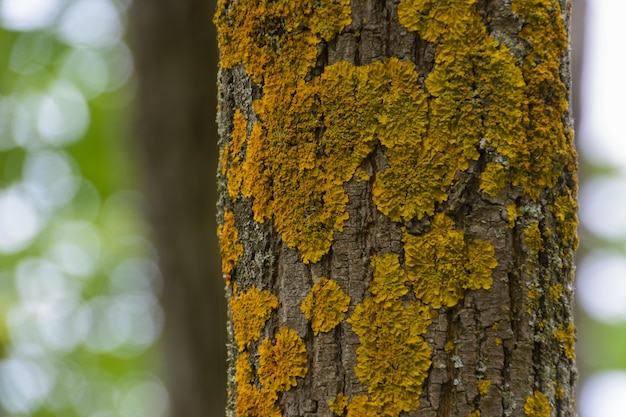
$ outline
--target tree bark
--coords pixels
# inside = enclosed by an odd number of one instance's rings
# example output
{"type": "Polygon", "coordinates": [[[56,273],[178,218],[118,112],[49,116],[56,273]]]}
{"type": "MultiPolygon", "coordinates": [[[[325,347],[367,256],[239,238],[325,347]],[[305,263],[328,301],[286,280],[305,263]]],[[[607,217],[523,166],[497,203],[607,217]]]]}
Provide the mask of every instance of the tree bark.
{"type": "Polygon", "coordinates": [[[164,283],[162,301],[166,317],[163,338],[165,374],[170,397],[170,416],[175,417],[223,416],[226,399],[226,306],[217,250],[215,215],[216,190],[212,172],[216,169],[215,156],[217,152],[216,127],[213,117],[216,105],[216,87],[217,57],[214,51],[215,36],[210,23],[216,5],[209,1],[188,0],[166,1],[135,0],[130,15],[131,42],[134,50],[137,76],[136,145],[147,200],[146,211],[153,228],[153,233],[164,283]]]}
{"type": "Polygon", "coordinates": [[[334,0],[310,1],[220,0],[215,18],[221,50],[219,82],[219,233],[229,304],[229,416],[451,416],[574,416],[574,331],[571,311],[573,254],[576,244],[576,157],[572,142],[568,44],[569,2],[565,0],[334,0]]]}

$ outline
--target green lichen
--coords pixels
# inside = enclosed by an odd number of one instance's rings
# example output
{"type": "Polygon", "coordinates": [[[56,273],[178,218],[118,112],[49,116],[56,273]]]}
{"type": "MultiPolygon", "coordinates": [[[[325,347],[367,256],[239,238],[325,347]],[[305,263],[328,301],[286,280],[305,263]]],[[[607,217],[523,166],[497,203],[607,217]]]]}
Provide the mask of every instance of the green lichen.
{"type": "Polygon", "coordinates": [[[233,294],[230,300],[231,312],[233,324],[234,338],[240,352],[249,346],[251,342],[258,340],[260,337],[260,333],[265,324],[270,317],[272,310],[278,308],[278,299],[270,292],[266,290],[260,290],[254,286],[245,292],[239,293],[235,284],[233,294]]]}
{"type": "Polygon", "coordinates": [[[454,221],[440,212],[433,219],[431,225],[431,231],[421,236],[414,236],[404,232],[403,237],[407,271],[409,280],[412,284],[417,298],[437,309],[443,306],[451,307],[457,304],[459,300],[463,298],[465,290],[489,289],[492,283],[491,272],[498,265],[494,257],[494,248],[488,241],[476,240],[465,237],[462,231],[454,229],[454,221]]]}
{"type": "Polygon", "coordinates": [[[528,417],[550,417],[552,408],[550,404],[546,395],[538,391],[534,391],[533,395],[528,397],[527,398],[524,405],[524,414],[528,417]]]}
{"type": "Polygon", "coordinates": [[[343,320],[344,314],[348,309],[350,299],[335,281],[323,277],[319,282],[314,285],[310,292],[301,305],[301,309],[311,324],[312,329],[315,336],[321,332],[329,332],[343,320]]]}

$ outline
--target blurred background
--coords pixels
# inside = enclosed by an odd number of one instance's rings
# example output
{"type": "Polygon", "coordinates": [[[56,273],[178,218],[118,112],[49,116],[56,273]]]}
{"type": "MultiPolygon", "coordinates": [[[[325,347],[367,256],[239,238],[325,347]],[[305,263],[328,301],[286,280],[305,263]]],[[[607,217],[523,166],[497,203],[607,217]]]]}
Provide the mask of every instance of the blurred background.
{"type": "MultiPolygon", "coordinates": [[[[166,417],[177,406],[177,394],[168,393],[163,384],[166,375],[200,372],[210,379],[222,379],[223,369],[187,370],[184,363],[172,370],[163,368],[159,346],[165,324],[164,310],[178,304],[161,296],[177,292],[166,289],[157,266],[158,256],[144,215],[158,192],[139,193],[144,184],[134,156],[165,145],[158,142],[136,144],[131,138],[134,99],[142,105],[162,98],[139,94],[127,32],[129,19],[156,13],[141,2],[132,15],[131,0],[0,0],[0,416],[119,417],[166,417]]],[[[581,380],[578,402],[581,417],[626,417],[626,134],[620,122],[626,112],[626,58],[624,54],[626,3],[622,0],[575,0],[573,19],[574,106],[581,163],[580,220],[577,283],[577,358],[581,380]]],[[[211,37],[199,39],[207,70],[198,78],[190,77],[192,83],[205,76],[207,88],[214,90],[216,64],[213,26],[206,20],[195,23],[211,37]]],[[[212,250],[211,259],[217,259],[212,202],[205,213],[211,236],[202,250],[212,250]]],[[[146,37],[157,31],[164,37],[194,36],[188,28],[177,32],[174,24],[145,30],[146,37]]],[[[214,299],[223,300],[218,260],[210,277],[214,299]]],[[[210,102],[205,128],[213,132],[205,140],[215,142],[214,105],[210,102]]],[[[206,343],[223,344],[223,326],[206,337],[206,343]]],[[[212,178],[216,161],[198,162],[206,177],[212,178]]],[[[199,389],[223,391],[222,381],[212,381],[199,389]]],[[[212,398],[217,410],[223,409],[224,392],[212,398]]],[[[221,353],[198,352],[223,363],[221,353]]],[[[169,323],[193,314],[168,315],[169,323]]],[[[150,66],[149,52],[136,62],[150,66]]],[[[164,18],[175,21],[179,15],[172,12],[164,18]]],[[[180,18],[181,28],[190,24],[180,18]]],[[[224,323],[223,312],[216,321],[224,323]]],[[[158,220],[158,213],[146,213],[158,220]]],[[[216,309],[224,306],[215,300],[216,309]]]]}

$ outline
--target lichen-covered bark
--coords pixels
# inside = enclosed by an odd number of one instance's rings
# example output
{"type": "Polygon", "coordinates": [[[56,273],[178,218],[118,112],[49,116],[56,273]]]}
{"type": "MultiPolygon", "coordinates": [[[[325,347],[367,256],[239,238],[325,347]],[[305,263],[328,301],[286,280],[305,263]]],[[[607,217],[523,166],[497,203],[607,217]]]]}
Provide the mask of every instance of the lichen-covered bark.
{"type": "Polygon", "coordinates": [[[574,362],[574,330],[571,314],[573,254],[576,244],[576,158],[571,135],[568,42],[569,4],[564,0],[329,0],[315,1],[221,0],[216,15],[221,51],[220,88],[220,238],[231,316],[229,416],[488,416],[573,416],[574,362]],[[280,370],[266,366],[269,360],[281,363],[280,370]]]}

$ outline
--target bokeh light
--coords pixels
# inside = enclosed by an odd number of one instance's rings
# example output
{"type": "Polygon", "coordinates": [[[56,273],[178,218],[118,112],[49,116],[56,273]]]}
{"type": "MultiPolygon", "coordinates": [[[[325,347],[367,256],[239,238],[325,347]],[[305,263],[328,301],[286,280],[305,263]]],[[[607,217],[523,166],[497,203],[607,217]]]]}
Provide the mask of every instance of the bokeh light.
{"type": "Polygon", "coordinates": [[[128,157],[127,119],[132,92],[133,61],[123,37],[129,0],[0,0],[0,64],[3,70],[0,87],[0,416],[13,417],[30,415],[69,417],[166,417],[169,407],[167,390],[155,370],[157,366],[156,343],[160,336],[165,318],[157,297],[162,287],[156,253],[146,237],[147,227],[140,212],[142,202],[128,157]]]}

